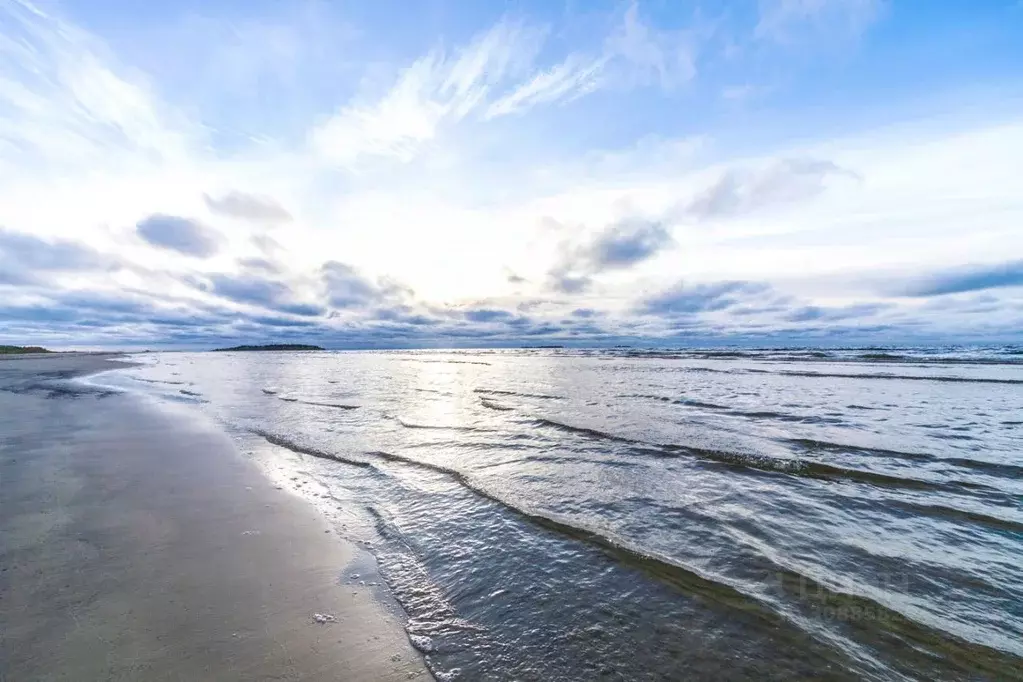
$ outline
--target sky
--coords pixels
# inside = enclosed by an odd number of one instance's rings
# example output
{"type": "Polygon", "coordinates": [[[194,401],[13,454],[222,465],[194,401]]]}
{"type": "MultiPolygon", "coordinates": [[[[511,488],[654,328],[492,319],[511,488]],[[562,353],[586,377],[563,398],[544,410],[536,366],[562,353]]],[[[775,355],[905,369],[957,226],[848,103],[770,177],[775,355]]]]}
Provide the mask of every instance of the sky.
{"type": "Polygon", "coordinates": [[[333,348],[647,345],[651,346],[1014,343],[1023,341],[1023,3],[1018,0],[521,0],[287,0],[0,0],[0,342],[66,348],[201,348],[239,343],[306,342],[333,348]]]}

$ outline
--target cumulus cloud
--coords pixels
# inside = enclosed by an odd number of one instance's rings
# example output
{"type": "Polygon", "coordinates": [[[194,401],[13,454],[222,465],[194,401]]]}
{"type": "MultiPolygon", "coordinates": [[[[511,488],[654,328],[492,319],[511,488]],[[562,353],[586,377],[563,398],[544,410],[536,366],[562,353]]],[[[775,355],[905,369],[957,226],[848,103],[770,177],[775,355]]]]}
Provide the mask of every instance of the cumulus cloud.
{"type": "Polygon", "coordinates": [[[26,284],[44,281],[44,273],[99,270],[114,267],[116,263],[112,259],[84,245],[64,240],[47,241],[33,236],[10,231],[0,228],[0,283],[13,284],[26,284]]]}
{"type": "Polygon", "coordinates": [[[724,310],[756,296],[771,291],[770,286],[765,283],[742,281],[727,281],[715,283],[705,283],[690,285],[683,282],[643,300],[638,307],[638,312],[649,315],[662,316],[675,316],[724,310]]]}
{"type": "Polygon", "coordinates": [[[413,297],[414,293],[410,288],[395,280],[384,277],[373,281],[366,277],[357,269],[350,265],[336,261],[328,261],[320,267],[320,276],[326,291],[327,300],[332,307],[340,309],[349,309],[366,308],[373,305],[388,302],[398,304],[413,297]]]}
{"type": "Polygon", "coordinates": [[[179,216],[160,214],[153,214],[136,223],[136,232],[141,239],[153,246],[175,251],[185,255],[200,258],[208,258],[218,251],[218,239],[214,232],[197,221],[179,216]]]}
{"type": "Polygon", "coordinates": [[[269,197],[237,191],[232,191],[218,197],[214,197],[208,194],[204,194],[204,200],[211,211],[218,214],[237,219],[259,224],[274,225],[288,222],[292,220],[292,215],[276,201],[269,197]]]}
{"type": "Polygon", "coordinates": [[[549,280],[553,288],[564,293],[576,293],[584,290],[592,283],[592,276],[606,271],[627,269],[651,258],[674,243],[671,235],[662,223],[633,217],[610,224],[586,243],[565,245],[558,261],[549,271],[549,280]]]}
{"type": "Polygon", "coordinates": [[[480,323],[492,322],[496,320],[508,320],[514,316],[507,311],[495,309],[477,309],[464,312],[465,319],[474,322],[482,322],[480,323]]]}
{"type": "Polygon", "coordinates": [[[296,301],[292,289],[284,282],[251,274],[236,275],[214,274],[209,277],[209,293],[236,303],[258,307],[292,315],[313,317],[326,314],[325,308],[320,305],[296,301]]]}

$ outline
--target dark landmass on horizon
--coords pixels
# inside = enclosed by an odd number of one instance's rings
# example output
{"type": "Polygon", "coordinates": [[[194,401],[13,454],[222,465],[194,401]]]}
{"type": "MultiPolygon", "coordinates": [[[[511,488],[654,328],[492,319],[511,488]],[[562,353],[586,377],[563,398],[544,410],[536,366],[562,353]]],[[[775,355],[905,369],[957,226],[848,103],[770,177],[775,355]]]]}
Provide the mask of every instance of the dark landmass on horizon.
{"type": "Polygon", "coordinates": [[[316,345],[294,344],[267,344],[265,345],[242,345],[231,347],[214,349],[214,352],[249,351],[322,351],[326,349],[316,345]]]}
{"type": "Polygon", "coordinates": [[[37,346],[24,346],[0,345],[0,355],[5,354],[18,354],[41,353],[50,353],[53,351],[37,346]]]}

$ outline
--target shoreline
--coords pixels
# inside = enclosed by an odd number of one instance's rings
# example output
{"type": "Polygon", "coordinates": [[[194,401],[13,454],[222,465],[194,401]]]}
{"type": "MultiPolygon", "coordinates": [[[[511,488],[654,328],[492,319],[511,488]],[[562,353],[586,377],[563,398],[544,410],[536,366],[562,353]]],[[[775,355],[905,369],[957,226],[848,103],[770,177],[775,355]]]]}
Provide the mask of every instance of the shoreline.
{"type": "Polygon", "coordinates": [[[342,585],[340,577],[347,566],[371,563],[357,545],[338,536],[314,505],[276,486],[255,463],[244,458],[228,434],[177,405],[156,406],[135,397],[65,380],[116,368],[115,354],[55,355],[9,356],[0,361],[0,480],[4,485],[0,513],[0,629],[5,653],[0,678],[52,680],[108,679],[327,680],[432,680],[422,655],[412,647],[399,616],[369,587],[342,585]],[[317,624],[313,614],[332,616],[317,624]]]}

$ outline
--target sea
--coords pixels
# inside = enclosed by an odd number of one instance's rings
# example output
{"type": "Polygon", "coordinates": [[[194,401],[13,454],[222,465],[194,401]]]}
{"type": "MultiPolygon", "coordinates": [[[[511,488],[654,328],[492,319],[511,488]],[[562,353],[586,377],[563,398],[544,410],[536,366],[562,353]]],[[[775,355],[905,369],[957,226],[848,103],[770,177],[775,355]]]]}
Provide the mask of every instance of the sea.
{"type": "MultiPolygon", "coordinates": [[[[325,511],[343,535],[368,550],[387,595],[398,602],[410,639],[439,680],[1023,680],[1023,348],[927,348],[530,350],[148,353],[132,357],[138,365],[90,377],[89,382],[188,405],[221,425],[271,477],[325,511]]],[[[361,584],[357,565],[339,578],[346,584],[361,584]]]]}

